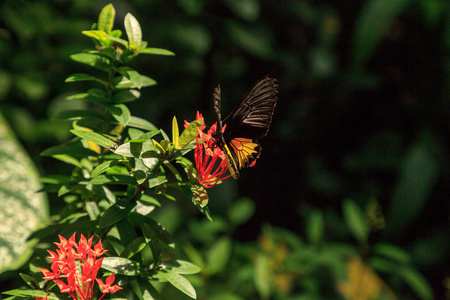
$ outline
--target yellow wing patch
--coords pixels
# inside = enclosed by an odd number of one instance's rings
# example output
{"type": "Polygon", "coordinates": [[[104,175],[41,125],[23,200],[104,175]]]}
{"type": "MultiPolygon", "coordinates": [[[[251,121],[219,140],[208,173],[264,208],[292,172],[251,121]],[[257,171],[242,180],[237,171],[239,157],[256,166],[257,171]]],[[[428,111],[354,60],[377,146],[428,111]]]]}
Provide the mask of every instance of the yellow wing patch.
{"type": "Polygon", "coordinates": [[[232,174],[233,178],[237,179],[239,175],[239,170],[243,168],[248,167],[258,156],[260,151],[258,143],[251,139],[243,138],[236,138],[231,140],[229,144],[224,144],[224,152],[227,159],[229,172],[232,174]]]}

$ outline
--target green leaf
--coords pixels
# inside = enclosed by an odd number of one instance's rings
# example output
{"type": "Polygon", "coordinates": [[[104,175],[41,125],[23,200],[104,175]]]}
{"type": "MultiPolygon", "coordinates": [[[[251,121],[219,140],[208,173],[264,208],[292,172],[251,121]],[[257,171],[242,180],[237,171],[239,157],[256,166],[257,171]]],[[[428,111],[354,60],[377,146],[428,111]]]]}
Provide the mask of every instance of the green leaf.
{"type": "Polygon", "coordinates": [[[255,209],[255,205],[253,201],[251,199],[247,198],[240,198],[230,209],[228,215],[230,220],[232,224],[236,227],[246,222],[253,216],[255,209]]]}
{"type": "Polygon", "coordinates": [[[144,237],[138,237],[126,245],[126,247],[122,253],[121,252],[121,257],[130,258],[132,257],[143,250],[144,249],[146,245],[146,241],[144,237]]]}
{"type": "Polygon", "coordinates": [[[49,148],[40,153],[41,156],[64,155],[70,155],[75,157],[98,156],[98,153],[90,149],[83,147],[83,145],[78,141],[76,142],[71,142],[64,144],[63,144],[49,148]]]}
{"type": "Polygon", "coordinates": [[[112,175],[99,175],[93,178],[89,181],[91,184],[98,185],[110,184],[131,185],[135,185],[136,183],[134,177],[127,175],[120,175],[116,174],[114,175],[110,174],[112,175]]]}
{"type": "Polygon", "coordinates": [[[194,299],[196,299],[196,294],[195,290],[188,280],[187,279],[171,270],[164,269],[157,272],[157,277],[160,277],[166,280],[170,283],[176,288],[190,297],[194,299]]]}
{"type": "Polygon", "coordinates": [[[29,275],[23,273],[19,273],[20,277],[25,281],[25,283],[32,288],[34,288],[38,287],[38,283],[37,283],[36,279],[29,275]]]}
{"type": "Polygon", "coordinates": [[[137,53],[142,54],[161,55],[170,56],[174,56],[175,54],[169,50],[157,48],[149,48],[137,47],[136,49],[137,53]]]}
{"type": "Polygon", "coordinates": [[[97,88],[92,88],[88,90],[88,97],[85,99],[88,101],[95,104],[101,105],[110,104],[111,102],[110,96],[109,96],[105,90],[97,88]]]}
{"type": "Polygon", "coordinates": [[[118,162],[114,160],[110,160],[112,161],[106,161],[97,166],[91,173],[91,178],[95,177],[99,175],[100,175],[108,170],[118,162]]]}
{"type": "Polygon", "coordinates": [[[390,0],[369,0],[371,1],[366,1],[356,22],[355,28],[354,45],[351,57],[353,58],[353,69],[358,73],[363,69],[375,50],[387,33],[395,19],[414,1],[410,0],[398,0],[394,1],[390,0]]]}
{"type": "Polygon", "coordinates": [[[429,284],[425,278],[417,271],[410,268],[402,268],[398,271],[400,275],[407,284],[413,289],[420,299],[433,299],[433,292],[429,284]]]}
{"type": "Polygon", "coordinates": [[[363,212],[356,203],[349,199],[345,199],[343,203],[343,208],[344,218],[350,231],[358,242],[362,243],[367,241],[369,231],[368,230],[366,220],[363,212]]]}
{"type": "Polygon", "coordinates": [[[102,264],[102,268],[115,273],[115,275],[136,276],[143,274],[145,274],[141,269],[141,265],[139,262],[133,261],[129,259],[118,257],[105,257],[102,264]]]}
{"type": "Polygon", "coordinates": [[[386,222],[390,230],[387,234],[398,235],[402,234],[405,228],[422,212],[433,186],[438,178],[441,168],[441,164],[440,160],[435,153],[435,149],[439,149],[441,146],[439,142],[431,133],[425,132],[412,147],[408,152],[401,166],[399,180],[393,194],[391,205],[387,213],[386,222]]]}
{"type": "Polygon", "coordinates": [[[101,83],[105,83],[105,82],[96,77],[87,74],[81,73],[76,73],[78,74],[73,74],[66,78],[65,81],[65,82],[69,83],[69,82],[88,81],[96,81],[101,83]]]}
{"type": "Polygon", "coordinates": [[[48,294],[47,292],[39,290],[33,289],[27,289],[29,290],[23,289],[14,289],[9,291],[1,292],[4,294],[14,296],[21,297],[20,299],[24,299],[22,297],[27,298],[34,297],[34,296],[43,298],[48,297],[49,300],[56,300],[60,299],[53,294],[54,293],[48,294]]]}
{"type": "Polygon", "coordinates": [[[69,131],[79,137],[83,139],[88,141],[93,142],[103,147],[115,147],[116,143],[110,139],[102,135],[95,132],[88,131],[84,130],[74,129],[69,131]]]}
{"type": "Polygon", "coordinates": [[[33,162],[17,140],[3,116],[0,113],[0,141],[2,146],[0,148],[0,163],[2,167],[0,186],[0,196],[1,200],[0,219],[3,223],[0,227],[0,253],[0,273],[9,270],[13,270],[20,267],[29,259],[32,254],[31,250],[33,243],[27,240],[28,236],[40,226],[48,218],[48,207],[46,195],[42,192],[39,192],[42,188],[39,176],[33,162]]]}
{"type": "Polygon", "coordinates": [[[82,31],[82,34],[86,36],[94,39],[99,41],[100,43],[100,44],[104,45],[107,43],[105,43],[107,39],[108,34],[106,32],[99,30],[84,30],[86,31],[82,31]]]}
{"type": "Polygon", "coordinates": [[[121,104],[117,104],[115,105],[107,105],[105,106],[111,114],[119,123],[120,124],[124,126],[127,126],[131,116],[131,114],[129,110],[126,105],[121,104]]]}
{"type": "Polygon", "coordinates": [[[197,137],[198,133],[198,132],[197,128],[201,129],[201,127],[204,123],[203,118],[202,119],[196,120],[190,123],[187,128],[183,131],[179,139],[179,143],[178,147],[174,147],[177,149],[182,149],[185,147],[190,143],[197,137]]]}
{"type": "Polygon", "coordinates": [[[135,17],[132,14],[128,13],[125,17],[124,23],[129,42],[132,48],[135,48],[132,46],[140,46],[142,41],[142,31],[139,23],[135,17]]]}
{"type": "Polygon", "coordinates": [[[64,162],[68,164],[71,164],[77,167],[82,168],[84,168],[83,167],[79,160],[69,155],[63,154],[52,155],[52,157],[56,159],[64,162]]]}
{"type": "Polygon", "coordinates": [[[89,65],[90,66],[104,71],[108,70],[111,66],[111,61],[107,58],[106,57],[95,54],[89,53],[78,53],[70,56],[71,59],[77,62],[89,65]]]}
{"type": "Polygon", "coordinates": [[[112,97],[112,101],[116,103],[122,103],[131,102],[136,100],[140,98],[141,94],[140,92],[136,90],[131,89],[129,90],[122,91],[115,93],[112,97]]]}
{"type": "Polygon", "coordinates": [[[200,208],[204,208],[208,204],[209,198],[208,194],[206,190],[202,185],[196,184],[191,184],[191,190],[193,197],[192,201],[200,207],[200,208]]]}
{"type": "Polygon", "coordinates": [[[129,89],[134,88],[141,89],[142,87],[146,87],[153,86],[157,84],[157,82],[153,79],[144,75],[139,75],[139,81],[130,79],[124,76],[122,77],[115,87],[117,89],[129,89]]]}
{"type": "Polygon", "coordinates": [[[201,268],[190,262],[182,260],[177,260],[174,262],[166,262],[160,265],[164,268],[172,270],[178,274],[183,274],[187,275],[192,274],[196,274],[200,272],[201,268]]]}
{"type": "Polygon", "coordinates": [[[152,206],[152,205],[156,206],[161,207],[161,203],[156,199],[155,198],[145,194],[142,194],[139,199],[139,201],[146,205],[152,206]]]}
{"type": "Polygon", "coordinates": [[[315,244],[319,243],[322,239],[324,231],[324,224],[323,215],[321,211],[317,210],[313,210],[308,217],[307,228],[306,228],[308,238],[311,243],[315,244]]]}
{"type": "Polygon", "coordinates": [[[143,142],[134,141],[122,144],[114,151],[115,154],[120,155],[127,157],[144,158],[154,157],[158,157],[158,154],[156,153],[156,149],[152,142],[153,141],[147,140],[141,141],[143,142]]]}
{"type": "Polygon", "coordinates": [[[107,33],[110,33],[113,28],[114,24],[115,14],[115,9],[113,5],[111,4],[107,4],[101,11],[99,15],[98,22],[98,26],[97,24],[98,29],[107,33]]]}
{"type": "Polygon", "coordinates": [[[373,253],[377,255],[383,256],[387,258],[389,258],[398,263],[405,264],[409,263],[411,262],[411,258],[409,254],[404,250],[396,246],[390,244],[384,243],[377,243],[379,244],[375,244],[372,248],[373,253]]]}
{"type": "Polygon", "coordinates": [[[160,266],[159,265],[161,261],[161,255],[162,253],[161,246],[158,239],[156,234],[153,230],[153,229],[148,223],[142,222],[141,223],[141,229],[145,238],[146,243],[147,243],[151,250],[153,256],[154,262],[154,267],[160,266]]]}
{"type": "Polygon", "coordinates": [[[86,212],[88,213],[90,220],[94,221],[97,220],[100,215],[100,211],[96,202],[92,201],[88,201],[87,203],[86,201],[86,212]]]}
{"type": "Polygon", "coordinates": [[[262,299],[269,299],[271,291],[271,287],[273,283],[273,278],[269,261],[268,257],[259,253],[256,257],[255,262],[254,280],[256,289],[262,299]]]}
{"type": "Polygon", "coordinates": [[[121,207],[117,205],[113,204],[107,209],[100,219],[99,223],[99,227],[101,228],[105,228],[113,225],[117,223],[123,219],[127,217],[132,208],[132,206],[126,207],[121,207]]]}
{"type": "Polygon", "coordinates": [[[231,241],[228,237],[224,237],[218,240],[217,240],[215,244],[209,250],[207,254],[208,267],[209,274],[212,275],[217,273],[223,271],[229,260],[231,252],[231,241]]]}
{"type": "Polygon", "coordinates": [[[138,117],[132,116],[129,119],[128,126],[131,127],[137,128],[150,131],[154,131],[156,130],[159,132],[158,128],[150,122],[144,119],[138,117]]]}
{"type": "Polygon", "coordinates": [[[174,117],[172,121],[172,139],[175,149],[179,149],[179,130],[177,120],[175,116],[174,117]]]}

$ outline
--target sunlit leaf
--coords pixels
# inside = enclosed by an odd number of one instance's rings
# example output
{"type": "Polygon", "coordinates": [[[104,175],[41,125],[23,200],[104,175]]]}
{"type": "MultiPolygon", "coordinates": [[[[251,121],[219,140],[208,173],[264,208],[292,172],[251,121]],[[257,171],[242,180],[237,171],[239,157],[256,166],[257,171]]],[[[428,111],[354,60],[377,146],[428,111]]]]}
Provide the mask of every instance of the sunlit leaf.
{"type": "Polygon", "coordinates": [[[142,38],[142,33],[140,25],[136,18],[131,14],[127,13],[125,17],[125,21],[124,22],[127,35],[131,46],[138,46],[141,44],[142,38]]]}
{"type": "Polygon", "coordinates": [[[0,185],[0,218],[2,221],[0,228],[0,260],[0,273],[8,270],[12,270],[19,267],[27,261],[32,253],[30,250],[32,243],[27,240],[28,236],[47,218],[48,214],[47,200],[45,194],[39,191],[42,187],[37,170],[36,170],[32,161],[16,139],[2,115],[0,115],[0,139],[1,143],[0,152],[0,163],[2,166],[0,185]]]}
{"type": "Polygon", "coordinates": [[[73,54],[69,57],[73,60],[80,63],[86,64],[95,68],[102,70],[106,70],[110,68],[111,62],[110,60],[103,56],[97,55],[98,54],[86,53],[76,53],[78,54],[73,54]]]}
{"type": "Polygon", "coordinates": [[[107,4],[101,11],[99,15],[98,22],[98,30],[101,30],[107,33],[110,33],[113,28],[115,16],[115,9],[113,5],[111,4],[107,4]]]}
{"type": "Polygon", "coordinates": [[[116,275],[118,274],[128,276],[135,276],[145,273],[141,270],[141,266],[139,262],[133,261],[129,259],[118,257],[105,257],[102,264],[102,268],[115,273],[116,275]]]}
{"type": "Polygon", "coordinates": [[[84,130],[74,129],[75,130],[70,130],[70,132],[79,137],[86,140],[97,144],[103,147],[112,147],[116,146],[116,143],[110,139],[102,135],[95,132],[88,131],[84,130]]]}
{"type": "Polygon", "coordinates": [[[165,269],[158,271],[157,276],[162,278],[166,280],[182,292],[194,299],[196,299],[196,291],[188,280],[182,276],[171,270],[165,269]]]}

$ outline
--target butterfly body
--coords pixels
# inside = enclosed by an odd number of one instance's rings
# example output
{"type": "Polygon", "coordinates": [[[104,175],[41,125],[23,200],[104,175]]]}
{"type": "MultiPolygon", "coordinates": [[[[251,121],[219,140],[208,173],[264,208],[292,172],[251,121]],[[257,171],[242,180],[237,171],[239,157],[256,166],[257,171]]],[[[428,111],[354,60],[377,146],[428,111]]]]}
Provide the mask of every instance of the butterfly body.
{"type": "Polygon", "coordinates": [[[217,145],[224,153],[226,157],[228,165],[228,169],[234,179],[238,179],[240,170],[248,167],[259,157],[261,150],[258,140],[266,136],[272,120],[272,117],[277,100],[278,86],[276,79],[267,77],[257,82],[243,97],[239,106],[234,109],[227,118],[222,121],[221,112],[221,107],[220,86],[215,89],[214,96],[214,108],[218,118],[217,129],[214,136],[217,145]]]}

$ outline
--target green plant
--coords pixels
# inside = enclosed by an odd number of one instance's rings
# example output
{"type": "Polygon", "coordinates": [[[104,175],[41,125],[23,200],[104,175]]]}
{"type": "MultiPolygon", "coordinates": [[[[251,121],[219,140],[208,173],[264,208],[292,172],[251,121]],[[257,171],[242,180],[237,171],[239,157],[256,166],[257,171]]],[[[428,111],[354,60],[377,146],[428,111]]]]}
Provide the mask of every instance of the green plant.
{"type": "Polygon", "coordinates": [[[55,118],[73,121],[70,132],[76,136],[67,143],[47,149],[40,155],[52,157],[75,167],[70,175],[49,176],[43,179],[46,192],[55,192],[65,204],[59,214],[53,216],[48,226],[34,233],[30,238],[39,240],[35,257],[29,266],[33,274],[24,276],[28,284],[37,290],[16,290],[5,293],[18,298],[31,296],[42,297],[52,286],[39,279],[37,267],[45,267],[43,250],[50,247],[45,242],[53,240],[57,233],[64,237],[80,232],[101,240],[108,251],[108,257],[103,260],[102,268],[114,273],[124,289],[116,293],[127,299],[136,298],[160,297],[152,283],[157,281],[168,282],[192,298],[197,297],[194,288],[183,275],[196,273],[200,269],[192,263],[180,259],[169,233],[151,217],[151,213],[156,206],[161,206],[161,199],[176,200],[169,189],[174,188],[180,190],[188,197],[208,216],[206,189],[198,183],[194,166],[184,155],[196,147],[203,147],[197,137],[199,130],[204,128],[203,119],[199,118],[187,125],[180,135],[176,118],[173,119],[172,142],[165,132],[146,120],[132,116],[125,103],[139,99],[141,88],[156,85],[155,80],[139,73],[128,65],[140,54],[173,55],[169,50],[148,47],[143,40],[140,25],[133,15],[127,13],[124,24],[128,40],[122,39],[122,31],[114,29],[115,8],[110,3],[101,11],[97,24],[83,34],[91,38],[96,47],[71,56],[74,61],[90,66],[96,71],[91,74],[80,73],[69,76],[65,82],[87,81],[96,86],[86,92],[67,97],[68,101],[77,100],[89,103],[86,109],[61,111],[55,118]],[[185,171],[185,177],[180,173],[180,169],[185,171]]]}

